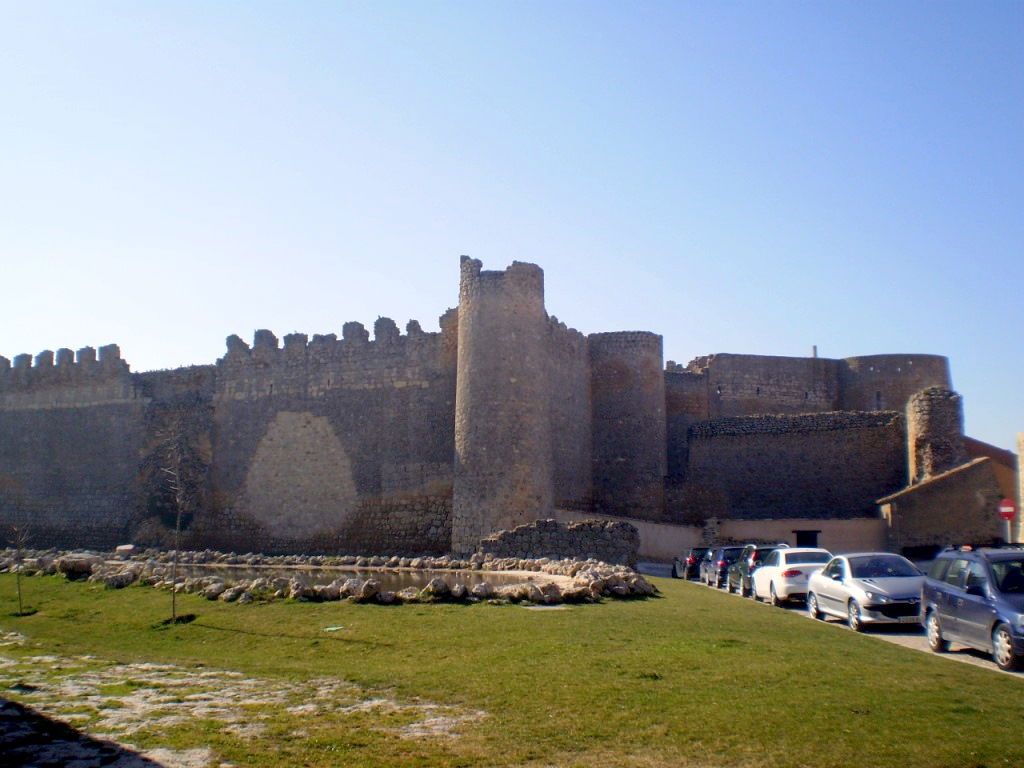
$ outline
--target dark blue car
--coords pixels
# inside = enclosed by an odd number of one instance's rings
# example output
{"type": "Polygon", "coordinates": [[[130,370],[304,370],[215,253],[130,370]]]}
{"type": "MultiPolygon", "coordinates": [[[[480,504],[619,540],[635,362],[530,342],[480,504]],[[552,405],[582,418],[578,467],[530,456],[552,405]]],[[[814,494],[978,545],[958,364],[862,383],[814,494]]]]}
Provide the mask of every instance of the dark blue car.
{"type": "Polygon", "coordinates": [[[934,652],[947,651],[951,641],[991,653],[997,665],[1004,670],[1021,669],[1024,665],[1024,548],[1016,547],[972,549],[966,547],[942,551],[931,565],[922,589],[922,609],[929,645],[934,652]]]}

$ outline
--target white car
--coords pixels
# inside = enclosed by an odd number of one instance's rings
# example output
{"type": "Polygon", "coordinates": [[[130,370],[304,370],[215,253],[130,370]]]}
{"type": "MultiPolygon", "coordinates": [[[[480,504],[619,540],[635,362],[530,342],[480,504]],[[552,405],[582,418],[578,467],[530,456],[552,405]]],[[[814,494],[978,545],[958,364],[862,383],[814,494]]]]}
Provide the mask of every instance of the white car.
{"type": "Polygon", "coordinates": [[[752,596],[755,600],[764,598],[769,600],[773,605],[778,605],[787,600],[804,599],[807,593],[807,585],[810,575],[820,569],[832,559],[832,554],[825,549],[804,547],[779,549],[771,552],[761,565],[751,575],[752,596]]]}
{"type": "Polygon", "coordinates": [[[833,558],[823,569],[812,576],[808,586],[807,609],[812,618],[824,618],[828,615],[845,618],[853,630],[862,631],[867,623],[919,623],[923,574],[907,559],[899,555],[881,552],[847,554],[833,558]]]}

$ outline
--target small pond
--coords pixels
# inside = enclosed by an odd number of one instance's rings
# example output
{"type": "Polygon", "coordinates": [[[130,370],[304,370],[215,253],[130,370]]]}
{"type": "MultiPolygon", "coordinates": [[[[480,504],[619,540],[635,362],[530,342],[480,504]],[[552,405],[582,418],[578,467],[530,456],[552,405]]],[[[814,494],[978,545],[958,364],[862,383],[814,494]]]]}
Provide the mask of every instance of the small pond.
{"type": "Polygon", "coordinates": [[[515,584],[530,581],[546,581],[554,578],[545,574],[499,571],[405,569],[332,567],[315,568],[296,566],[237,566],[180,564],[177,568],[179,577],[194,577],[221,576],[227,583],[260,578],[273,579],[279,577],[287,579],[295,578],[308,585],[328,584],[338,579],[358,578],[367,580],[372,578],[380,582],[383,590],[396,591],[412,586],[421,589],[433,578],[440,577],[451,587],[460,582],[468,588],[483,583],[492,585],[515,584]]]}

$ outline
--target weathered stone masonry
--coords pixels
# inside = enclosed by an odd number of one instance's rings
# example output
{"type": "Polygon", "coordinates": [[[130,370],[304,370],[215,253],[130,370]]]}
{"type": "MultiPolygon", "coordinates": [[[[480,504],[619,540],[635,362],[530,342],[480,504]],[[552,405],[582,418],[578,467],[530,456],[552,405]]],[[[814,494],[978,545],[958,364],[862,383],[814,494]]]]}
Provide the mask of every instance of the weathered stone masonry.
{"type": "Polygon", "coordinates": [[[115,346],[51,352],[0,360],[0,512],[6,520],[31,524],[36,545],[74,546],[160,540],[178,503],[160,473],[169,434],[186,447],[183,470],[189,489],[186,544],[236,550],[407,553],[470,552],[483,537],[571,509],[655,521],[699,523],[706,519],[855,517],[875,514],[873,500],[898,491],[927,465],[937,472],[957,449],[947,402],[936,395],[903,416],[910,396],[927,387],[950,387],[947,360],[935,355],[883,355],[842,360],[720,354],[662,365],[662,337],[642,330],[582,335],[546,313],[542,269],[519,261],[502,271],[484,271],[479,261],[464,257],[460,266],[460,305],[440,317],[441,332],[429,333],[410,320],[403,334],[392,320],[378,317],[371,334],[360,322],[344,323],[341,336],[256,332],[251,346],[235,335],[217,364],[132,374],[115,346]]]}

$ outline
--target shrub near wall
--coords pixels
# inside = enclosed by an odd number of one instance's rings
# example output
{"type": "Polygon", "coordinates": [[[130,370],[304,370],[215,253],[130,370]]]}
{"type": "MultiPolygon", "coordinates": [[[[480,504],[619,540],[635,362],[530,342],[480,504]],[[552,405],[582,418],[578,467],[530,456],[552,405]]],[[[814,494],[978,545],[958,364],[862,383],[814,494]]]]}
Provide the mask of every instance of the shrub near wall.
{"type": "Polygon", "coordinates": [[[497,532],[481,540],[479,550],[496,557],[596,559],[607,563],[635,566],[640,543],[640,537],[637,528],[628,523],[618,521],[590,520],[575,521],[565,524],[546,519],[518,526],[511,530],[497,532]]]}

